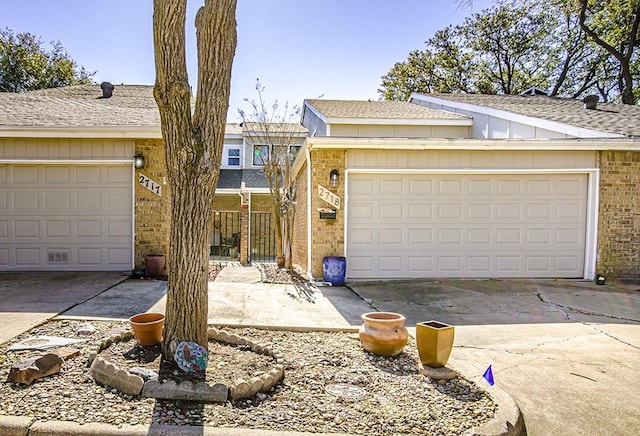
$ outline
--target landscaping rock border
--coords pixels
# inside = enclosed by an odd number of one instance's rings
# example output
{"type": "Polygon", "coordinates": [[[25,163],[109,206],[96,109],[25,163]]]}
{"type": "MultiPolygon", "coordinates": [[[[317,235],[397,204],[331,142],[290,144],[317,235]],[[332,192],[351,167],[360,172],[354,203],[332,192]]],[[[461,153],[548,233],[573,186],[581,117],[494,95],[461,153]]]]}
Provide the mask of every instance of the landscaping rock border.
{"type": "Polygon", "coordinates": [[[253,352],[272,357],[275,363],[274,368],[258,377],[253,377],[248,380],[240,378],[233,384],[228,386],[222,383],[209,384],[205,382],[197,382],[185,381],[180,383],[170,380],[161,382],[155,378],[145,382],[140,376],[133,374],[100,357],[99,354],[114,343],[133,339],[132,331],[125,331],[114,334],[101,341],[94,351],[90,353],[88,361],[90,372],[95,381],[104,385],[110,386],[126,394],[158,399],[199,401],[210,402],[225,402],[229,400],[238,400],[251,398],[259,392],[268,392],[284,378],[284,356],[267,345],[254,342],[244,337],[233,334],[211,327],[207,332],[209,341],[215,341],[233,345],[247,346],[253,352]]]}

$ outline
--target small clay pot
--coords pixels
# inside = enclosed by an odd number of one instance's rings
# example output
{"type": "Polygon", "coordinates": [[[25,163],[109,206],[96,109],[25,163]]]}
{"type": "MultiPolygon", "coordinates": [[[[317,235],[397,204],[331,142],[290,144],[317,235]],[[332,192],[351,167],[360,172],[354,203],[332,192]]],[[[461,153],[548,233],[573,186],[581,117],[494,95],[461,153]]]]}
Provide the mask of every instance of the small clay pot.
{"type": "Polygon", "coordinates": [[[375,354],[388,357],[400,354],[404,349],[408,341],[408,332],[405,326],[405,322],[406,318],[401,314],[389,312],[371,312],[361,315],[363,323],[359,330],[359,334],[360,340],[365,350],[375,354]]]}
{"type": "Polygon", "coordinates": [[[165,315],[158,313],[142,313],[134,315],[130,318],[130,322],[134,336],[141,346],[153,346],[158,344],[162,341],[162,337],[165,315]]]}

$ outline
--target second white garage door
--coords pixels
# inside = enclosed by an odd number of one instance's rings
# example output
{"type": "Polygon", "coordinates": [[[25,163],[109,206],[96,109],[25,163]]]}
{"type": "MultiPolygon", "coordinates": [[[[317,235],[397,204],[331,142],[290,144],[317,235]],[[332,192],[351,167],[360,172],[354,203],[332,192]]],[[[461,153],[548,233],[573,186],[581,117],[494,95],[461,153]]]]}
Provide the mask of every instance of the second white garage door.
{"type": "Polygon", "coordinates": [[[572,278],[583,277],[585,244],[588,174],[476,174],[470,175],[450,174],[372,174],[356,173],[349,175],[347,247],[347,277],[351,279],[380,278],[459,277],[557,277],[572,278]]]}

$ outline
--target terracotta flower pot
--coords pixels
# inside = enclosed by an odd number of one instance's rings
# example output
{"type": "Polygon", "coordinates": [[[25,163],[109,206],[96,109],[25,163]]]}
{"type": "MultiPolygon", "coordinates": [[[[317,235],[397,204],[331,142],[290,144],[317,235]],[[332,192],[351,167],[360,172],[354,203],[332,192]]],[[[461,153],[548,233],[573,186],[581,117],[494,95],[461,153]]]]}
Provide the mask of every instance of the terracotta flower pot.
{"type": "Polygon", "coordinates": [[[389,312],[371,312],[361,315],[363,323],[359,330],[359,336],[364,349],[372,353],[383,356],[396,356],[402,352],[408,340],[408,333],[405,324],[406,318],[401,314],[389,312]]]}
{"type": "Polygon", "coordinates": [[[165,316],[159,313],[142,313],[134,315],[130,318],[130,322],[134,336],[141,346],[151,346],[159,344],[162,340],[162,335],[165,316]]]}
{"type": "Polygon", "coordinates": [[[146,275],[153,278],[158,277],[162,277],[165,265],[165,259],[164,255],[160,254],[150,254],[145,256],[145,261],[146,275]]]}
{"type": "Polygon", "coordinates": [[[416,341],[421,362],[425,366],[437,368],[445,366],[448,360],[453,347],[455,330],[453,326],[433,320],[431,321],[416,323],[416,341]]]}

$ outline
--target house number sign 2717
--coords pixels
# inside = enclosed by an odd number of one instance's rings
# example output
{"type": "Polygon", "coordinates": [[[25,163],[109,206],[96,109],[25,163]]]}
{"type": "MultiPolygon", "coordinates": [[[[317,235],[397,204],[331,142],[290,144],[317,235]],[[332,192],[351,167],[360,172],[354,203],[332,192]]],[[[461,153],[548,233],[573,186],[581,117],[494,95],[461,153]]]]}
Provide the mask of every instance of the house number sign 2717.
{"type": "Polygon", "coordinates": [[[340,197],[321,185],[318,185],[318,196],[323,200],[328,203],[336,209],[340,209],[341,201],[340,197]]]}
{"type": "Polygon", "coordinates": [[[159,196],[161,196],[161,185],[141,173],[139,173],[138,176],[138,180],[139,184],[140,184],[159,196]]]}

